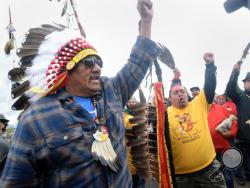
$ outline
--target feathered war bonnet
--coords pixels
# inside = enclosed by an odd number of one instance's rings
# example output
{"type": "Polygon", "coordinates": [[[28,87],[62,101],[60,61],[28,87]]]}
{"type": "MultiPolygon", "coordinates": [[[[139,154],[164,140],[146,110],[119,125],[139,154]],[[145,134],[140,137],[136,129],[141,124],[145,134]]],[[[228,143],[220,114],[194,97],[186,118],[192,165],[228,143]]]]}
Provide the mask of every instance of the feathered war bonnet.
{"type": "Polygon", "coordinates": [[[9,79],[13,82],[12,86],[11,93],[13,99],[18,98],[12,106],[12,110],[20,110],[24,109],[32,103],[44,96],[54,93],[59,89],[63,87],[67,81],[68,77],[68,71],[73,69],[78,62],[90,55],[94,55],[99,57],[96,50],[76,31],[68,29],[63,27],[51,25],[43,25],[37,28],[32,28],[25,34],[25,38],[21,47],[17,50],[17,54],[20,58],[19,67],[9,71],[9,79]]]}

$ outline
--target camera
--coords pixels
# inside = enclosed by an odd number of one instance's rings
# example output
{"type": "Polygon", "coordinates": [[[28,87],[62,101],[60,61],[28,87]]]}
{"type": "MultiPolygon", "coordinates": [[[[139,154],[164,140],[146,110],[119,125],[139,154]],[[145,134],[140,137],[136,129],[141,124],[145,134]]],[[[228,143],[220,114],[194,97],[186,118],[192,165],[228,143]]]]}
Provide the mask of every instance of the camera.
{"type": "Polygon", "coordinates": [[[228,0],[224,2],[224,6],[225,10],[227,13],[231,13],[243,7],[248,8],[250,11],[250,0],[228,0]]]}

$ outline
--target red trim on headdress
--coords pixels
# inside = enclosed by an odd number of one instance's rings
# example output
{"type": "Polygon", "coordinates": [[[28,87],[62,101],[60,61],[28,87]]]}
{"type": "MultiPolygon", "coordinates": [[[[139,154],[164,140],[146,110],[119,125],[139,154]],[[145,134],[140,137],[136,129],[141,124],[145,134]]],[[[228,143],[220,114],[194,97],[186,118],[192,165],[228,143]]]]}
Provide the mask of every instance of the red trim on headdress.
{"type": "Polygon", "coordinates": [[[63,71],[63,70],[68,62],[73,59],[76,55],[76,54],[85,49],[91,49],[95,50],[95,48],[91,45],[83,38],[75,38],[77,39],[73,39],[66,44],[67,45],[62,46],[55,56],[55,57],[51,62],[46,72],[47,81],[48,85],[48,89],[54,88],[49,92],[52,93],[61,88],[64,86],[68,78],[67,70],[63,71]]]}

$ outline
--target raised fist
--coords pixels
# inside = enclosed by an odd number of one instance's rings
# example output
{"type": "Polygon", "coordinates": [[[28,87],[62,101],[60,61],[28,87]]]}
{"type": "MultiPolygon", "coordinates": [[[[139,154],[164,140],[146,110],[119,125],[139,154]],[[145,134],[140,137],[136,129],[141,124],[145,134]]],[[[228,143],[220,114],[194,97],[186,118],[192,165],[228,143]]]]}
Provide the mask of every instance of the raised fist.
{"type": "Polygon", "coordinates": [[[206,63],[209,64],[214,62],[214,57],[213,53],[209,52],[208,52],[204,53],[204,54],[203,58],[206,63]]]}

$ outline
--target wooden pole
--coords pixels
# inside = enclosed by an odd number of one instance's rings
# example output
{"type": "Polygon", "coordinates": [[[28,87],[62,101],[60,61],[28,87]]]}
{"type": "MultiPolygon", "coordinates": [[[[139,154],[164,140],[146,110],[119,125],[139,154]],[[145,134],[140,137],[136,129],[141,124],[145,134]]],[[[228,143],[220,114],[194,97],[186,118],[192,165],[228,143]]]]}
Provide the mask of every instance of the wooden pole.
{"type": "Polygon", "coordinates": [[[76,10],[74,4],[73,0],[70,0],[71,5],[74,13],[75,18],[77,22],[77,24],[81,34],[85,39],[86,37],[86,35],[82,26],[79,20],[79,18],[76,10]]]}

